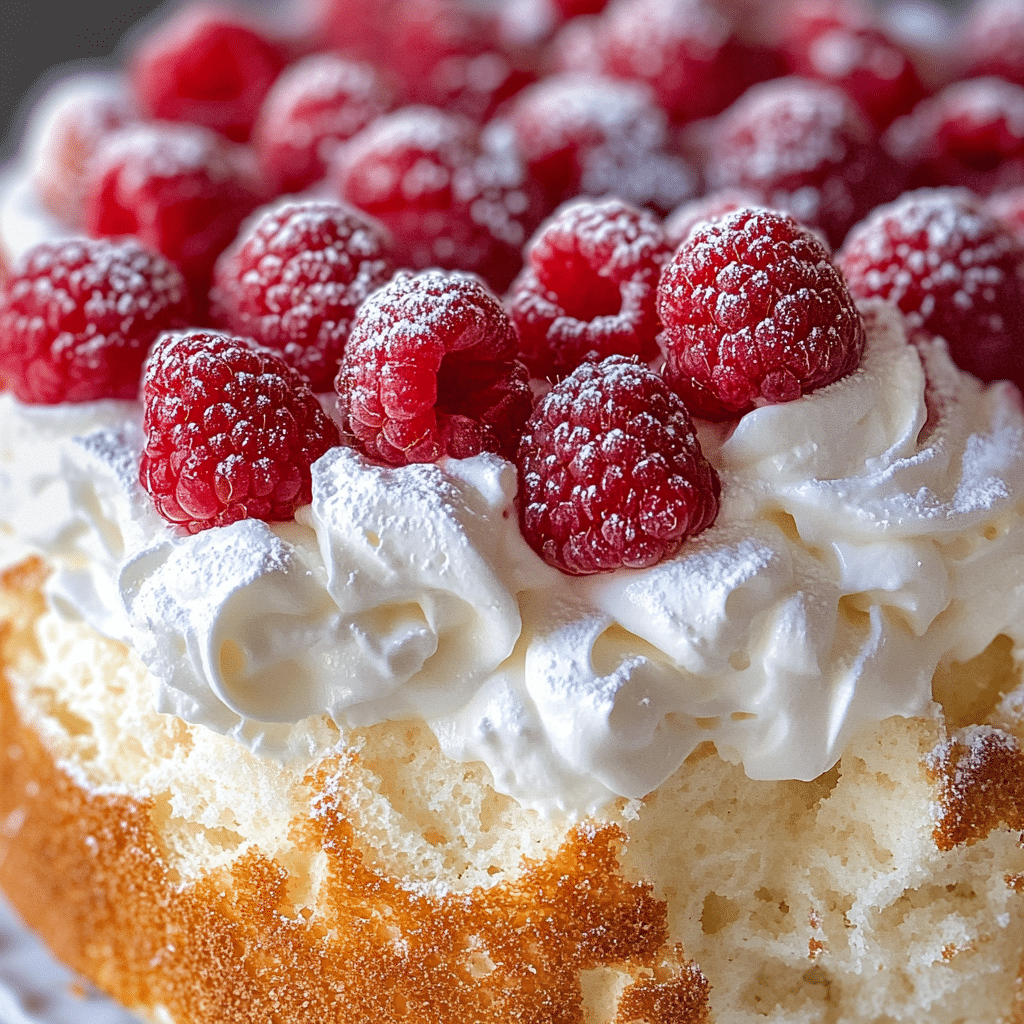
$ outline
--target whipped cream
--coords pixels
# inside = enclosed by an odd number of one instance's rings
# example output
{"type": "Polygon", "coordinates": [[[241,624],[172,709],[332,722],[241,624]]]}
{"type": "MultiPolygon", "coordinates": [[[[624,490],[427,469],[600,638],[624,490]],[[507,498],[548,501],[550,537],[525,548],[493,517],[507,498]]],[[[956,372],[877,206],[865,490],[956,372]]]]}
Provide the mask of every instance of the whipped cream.
{"type": "Polygon", "coordinates": [[[930,714],[932,674],[940,662],[977,655],[1000,632],[1024,640],[1024,408],[1012,385],[984,386],[952,365],[942,341],[910,345],[897,310],[879,302],[863,307],[869,338],[861,367],[848,377],[795,402],[756,409],[732,426],[702,425],[702,443],[722,479],[722,508],[716,524],[655,567],[573,579],[544,564],[521,538],[515,507],[516,469],[495,455],[381,469],[347,448],[333,449],[313,466],[313,500],[288,524],[247,520],[189,537],[159,520],[137,480],[141,408],[125,401],[32,408],[0,395],[0,559],[10,562],[29,549],[43,553],[55,569],[47,586],[56,609],[133,645],[158,682],[160,709],[228,735],[270,757],[310,756],[309,718],[328,715],[342,731],[391,719],[424,719],[450,757],[487,763],[498,789],[539,810],[584,814],[617,797],[639,798],[657,787],[705,740],[757,779],[811,779],[833,765],[856,730],[890,716],[930,714]]]}

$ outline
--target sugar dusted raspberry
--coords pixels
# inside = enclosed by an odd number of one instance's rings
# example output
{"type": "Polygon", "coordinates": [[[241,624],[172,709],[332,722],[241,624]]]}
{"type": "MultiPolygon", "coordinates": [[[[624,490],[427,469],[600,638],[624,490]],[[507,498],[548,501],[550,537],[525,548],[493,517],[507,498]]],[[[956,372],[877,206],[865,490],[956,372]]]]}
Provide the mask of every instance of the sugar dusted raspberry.
{"type": "Polygon", "coordinates": [[[1018,0],[977,0],[971,5],[962,33],[963,60],[962,77],[994,76],[1024,86],[1024,9],[1018,0]]]}
{"type": "Polygon", "coordinates": [[[351,140],[338,155],[335,180],[339,196],[383,222],[394,239],[396,262],[417,269],[431,267],[469,270],[483,275],[499,292],[505,289],[521,265],[521,250],[541,217],[539,196],[514,152],[485,150],[476,126],[468,120],[430,107],[408,107],[380,117],[351,140]]]}
{"type": "Polygon", "coordinates": [[[364,302],[357,315],[336,382],[342,414],[359,447],[371,457],[390,465],[434,461],[442,456],[467,457],[486,449],[511,457],[532,404],[526,368],[515,360],[517,343],[516,330],[498,301],[477,279],[469,275],[432,270],[415,275],[402,271],[364,302]]]}
{"type": "Polygon", "coordinates": [[[401,0],[306,0],[304,5],[311,16],[313,32],[320,48],[333,50],[351,58],[376,62],[387,52],[401,0]]]}
{"type": "Polygon", "coordinates": [[[843,89],[860,107],[877,127],[884,128],[897,117],[910,111],[925,95],[925,89],[911,60],[896,41],[888,37],[866,7],[837,0],[789,0],[777,14],[782,30],[781,46],[792,74],[829,82],[843,89]]]}
{"type": "Polygon", "coordinates": [[[88,401],[108,398],[137,399],[143,364],[151,343],[161,332],[186,326],[190,315],[188,288],[179,271],[165,258],[143,247],[138,241],[128,238],[115,241],[72,239],[38,245],[27,253],[0,298],[0,379],[22,402],[44,404],[88,401]]]}
{"type": "Polygon", "coordinates": [[[45,208],[70,228],[83,227],[83,205],[87,165],[104,138],[139,119],[139,115],[124,81],[119,77],[90,74],[74,76],[61,82],[43,100],[32,116],[28,132],[32,179],[35,191],[45,208]]]}
{"type": "Polygon", "coordinates": [[[352,208],[329,202],[285,202],[271,207],[254,219],[218,260],[211,292],[211,314],[215,322],[232,333],[247,336],[281,356],[286,363],[304,375],[315,391],[331,390],[357,307],[369,293],[390,279],[392,268],[388,253],[388,240],[381,226],[352,208]]]}
{"type": "Polygon", "coordinates": [[[251,517],[273,521],[291,519],[297,506],[311,501],[311,463],[340,441],[338,430],[302,379],[274,355],[244,339],[200,331],[164,335],[155,348],[146,369],[143,389],[145,442],[140,468],[140,479],[162,517],[192,533],[251,517]]]}
{"type": "Polygon", "coordinates": [[[582,575],[622,568],[646,568],[677,552],[685,540],[710,526],[718,514],[720,486],[717,475],[705,458],[685,405],[658,374],[622,356],[612,356],[599,363],[585,363],[558,384],[541,400],[527,423],[518,452],[521,524],[525,539],[549,563],[569,574],[582,575]]]}
{"type": "Polygon", "coordinates": [[[696,226],[706,221],[713,220],[744,207],[752,207],[758,205],[757,199],[753,194],[736,189],[720,189],[683,203],[665,219],[663,227],[667,239],[671,247],[676,248],[685,241],[696,226]]]}
{"type": "Polygon", "coordinates": [[[214,261],[235,235],[242,220],[263,200],[250,151],[198,126],[161,123],[125,129],[106,138],[91,164],[86,192],[86,224],[91,235],[116,236],[132,234],[173,261],[189,281],[197,298],[205,295],[214,261]]]}
{"type": "Polygon", "coordinates": [[[824,83],[789,77],[755,86],[722,116],[715,128],[712,162],[708,172],[712,188],[735,188],[756,194],[762,204],[786,211],[806,225],[820,228],[833,246],[840,244],[850,226],[877,204],[896,197],[903,183],[896,164],[878,144],[874,129],[844,91],[824,83]]]}
{"type": "Polygon", "coordinates": [[[911,114],[896,121],[885,135],[885,142],[898,159],[910,168],[910,184],[915,187],[964,186],[983,196],[1024,183],[1024,88],[995,78],[980,78],[954,83],[918,105],[911,114]]]}
{"type": "Polygon", "coordinates": [[[152,118],[191,122],[219,132],[238,142],[247,140],[265,94],[286,63],[283,49],[254,27],[221,8],[200,3],[184,5],[139,44],[133,56],[132,75],[139,100],[152,118]]]}
{"type": "Polygon", "coordinates": [[[655,339],[661,326],[655,308],[656,291],[661,269],[672,255],[659,222],[653,215],[640,211],[616,198],[599,201],[576,201],[565,206],[541,227],[528,246],[528,264],[509,291],[508,308],[519,330],[522,357],[535,377],[564,376],[586,359],[599,359],[615,353],[651,360],[659,352],[655,339]]]}
{"type": "Polygon", "coordinates": [[[742,209],[696,228],[664,270],[658,292],[658,310],[665,326],[666,378],[694,414],[712,420],[742,415],[756,405],[790,401],[842,377],[858,366],[865,339],[863,323],[844,280],[818,238],[784,214],[766,209],[742,209]]]}
{"type": "Polygon", "coordinates": [[[371,65],[346,59],[330,52],[309,55],[287,68],[276,81],[266,96],[253,132],[253,141],[265,180],[275,194],[299,191],[323,178],[331,156],[339,144],[354,135],[391,106],[391,93],[379,72],[371,65]]]}
{"type": "Polygon", "coordinates": [[[755,82],[779,72],[769,54],[740,41],[727,17],[712,5],[698,0],[620,0],[603,11],[596,39],[602,70],[610,76],[645,82],[652,88],[658,101],[678,123],[720,113],[755,82]]]}
{"type": "Polygon", "coordinates": [[[696,175],[684,158],[670,149],[669,126],[665,112],[655,104],[649,88],[638,82],[619,81],[600,76],[568,73],[549,77],[521,92],[512,102],[507,115],[518,149],[532,176],[544,186],[549,201],[554,205],[578,195],[600,196],[613,195],[637,205],[650,205],[667,212],[695,192],[696,175]]]}
{"type": "Polygon", "coordinates": [[[908,193],[895,202],[878,209],[853,229],[837,259],[856,297],[883,297],[899,306],[912,326],[945,338],[955,363],[985,381],[1005,378],[1024,384],[1024,249],[1008,228],[985,210],[978,199],[965,190],[945,188],[908,193]]]}

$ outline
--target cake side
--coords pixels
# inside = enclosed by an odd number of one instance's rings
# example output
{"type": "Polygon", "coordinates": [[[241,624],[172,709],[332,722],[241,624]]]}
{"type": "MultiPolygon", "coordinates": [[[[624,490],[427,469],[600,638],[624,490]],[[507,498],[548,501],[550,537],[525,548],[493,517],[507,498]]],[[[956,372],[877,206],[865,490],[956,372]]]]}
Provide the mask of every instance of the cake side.
{"type": "Polygon", "coordinates": [[[648,1022],[848,1021],[921,1020],[983,1022],[1021,1020],[1016,971],[1024,947],[1022,805],[1017,780],[1024,761],[1010,722],[1016,679],[1008,644],[999,643],[973,663],[946,671],[974,681],[974,701],[948,713],[1003,720],[1000,725],[969,725],[947,738],[941,717],[889,720],[857,737],[836,768],[810,783],[752,781],[706,746],[654,794],[578,824],[541,817],[492,790],[483,767],[450,762],[422,736],[423,725],[395,723],[345,735],[332,753],[300,772],[282,770],[209,731],[154,712],[149,735],[137,734],[132,756],[97,757],[103,730],[66,643],[81,644],[123,706],[134,698],[122,688],[131,675],[144,690],[146,672],[126,647],[45,612],[42,563],[31,561],[5,573],[0,757],[7,785],[1,795],[0,885],[58,955],[121,1001],[154,1018],[179,1022],[375,1020],[648,1022]],[[195,751],[211,744],[202,757],[224,760],[220,785],[205,791],[195,751]],[[256,794],[263,816],[246,810],[245,790],[256,794]]]}

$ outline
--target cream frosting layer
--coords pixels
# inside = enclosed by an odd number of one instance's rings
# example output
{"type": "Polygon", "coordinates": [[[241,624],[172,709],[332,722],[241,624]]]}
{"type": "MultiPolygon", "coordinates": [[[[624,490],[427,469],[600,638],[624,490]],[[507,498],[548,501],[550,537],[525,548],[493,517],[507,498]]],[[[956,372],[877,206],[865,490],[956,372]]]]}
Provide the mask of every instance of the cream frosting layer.
{"type": "Polygon", "coordinates": [[[932,673],[943,660],[971,658],[1000,633],[1024,638],[1024,411],[1016,388],[982,384],[954,368],[941,341],[912,346],[893,307],[865,305],[869,344],[857,372],[796,402],[754,410],[732,427],[701,427],[705,452],[722,477],[722,508],[716,524],[652,569],[572,579],[545,565],[521,539],[515,508],[516,469],[495,455],[394,469],[373,466],[352,450],[335,448],[313,466],[313,500],[288,524],[245,521],[188,537],[157,518],[137,480],[141,410],[135,403],[105,402],[42,409],[0,396],[0,522],[4,561],[37,549],[55,566],[49,586],[55,608],[133,645],[158,681],[160,709],[214,729],[274,758],[309,757],[309,717],[327,714],[342,728],[413,716],[428,722],[448,755],[487,763],[498,789],[537,809],[583,814],[618,796],[639,797],[653,790],[705,739],[756,779],[811,779],[835,763],[855,730],[893,715],[928,714],[932,673]]]}

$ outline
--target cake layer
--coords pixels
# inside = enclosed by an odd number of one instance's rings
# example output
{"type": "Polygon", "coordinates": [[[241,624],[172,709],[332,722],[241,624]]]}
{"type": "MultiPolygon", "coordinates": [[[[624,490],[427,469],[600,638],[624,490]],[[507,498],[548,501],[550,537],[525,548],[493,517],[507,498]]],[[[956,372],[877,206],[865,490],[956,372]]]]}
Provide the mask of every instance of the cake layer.
{"type": "Polygon", "coordinates": [[[446,759],[422,724],[392,723],[340,734],[334,751],[299,770],[260,759],[229,739],[147,708],[152,680],[129,648],[45,611],[42,563],[29,561],[3,575],[4,677],[1,705],[0,885],[60,957],[126,1004],[164,1022],[309,1021],[577,1022],[581,1024],[787,1021],[991,1021],[1024,1019],[1015,997],[1024,933],[1024,856],[1015,830],[1024,829],[1024,759],[1014,732],[1021,695],[1008,641],[998,641],[980,658],[935,681],[956,732],[947,736],[939,706],[932,717],[893,718],[857,736],[837,767],[812,782],[751,780],[704,745],[677,773],[643,801],[620,801],[600,817],[577,822],[531,812],[493,790],[485,767],[446,759]]]}

